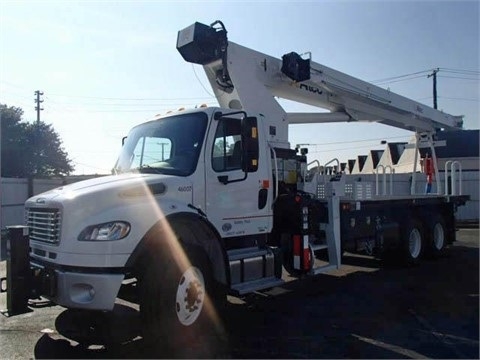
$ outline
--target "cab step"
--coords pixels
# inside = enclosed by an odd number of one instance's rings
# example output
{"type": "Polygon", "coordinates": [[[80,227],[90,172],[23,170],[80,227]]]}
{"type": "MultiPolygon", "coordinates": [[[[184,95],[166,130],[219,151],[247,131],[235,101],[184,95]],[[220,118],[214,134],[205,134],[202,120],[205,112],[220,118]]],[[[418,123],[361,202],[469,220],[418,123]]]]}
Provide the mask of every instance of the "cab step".
{"type": "Polygon", "coordinates": [[[274,276],[271,277],[258,279],[233,285],[231,288],[235,295],[243,295],[254,292],[254,291],[258,291],[274,287],[279,286],[285,283],[285,281],[274,276]]]}
{"type": "Polygon", "coordinates": [[[328,272],[333,270],[337,269],[337,266],[334,264],[329,264],[325,265],[319,266],[310,270],[309,274],[311,275],[315,275],[328,272]]]}
{"type": "Polygon", "coordinates": [[[310,242],[310,248],[314,251],[322,250],[324,249],[328,249],[328,245],[326,244],[311,244],[310,242]]]}
{"type": "Polygon", "coordinates": [[[230,270],[231,286],[232,293],[238,295],[243,295],[252,292],[276,286],[284,283],[281,279],[282,272],[281,265],[281,254],[280,249],[267,247],[263,248],[256,247],[240,248],[227,251],[230,270]]]}
{"type": "Polygon", "coordinates": [[[243,259],[253,258],[266,255],[268,253],[267,249],[264,249],[256,247],[247,247],[249,248],[245,248],[230,250],[228,252],[228,257],[230,262],[243,259]]]}

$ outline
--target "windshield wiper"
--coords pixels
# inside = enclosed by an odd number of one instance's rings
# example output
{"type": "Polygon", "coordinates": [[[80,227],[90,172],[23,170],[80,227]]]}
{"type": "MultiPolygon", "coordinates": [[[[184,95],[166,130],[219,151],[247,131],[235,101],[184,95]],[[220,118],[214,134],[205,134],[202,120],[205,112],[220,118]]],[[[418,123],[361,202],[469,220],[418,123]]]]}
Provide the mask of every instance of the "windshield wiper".
{"type": "Polygon", "coordinates": [[[147,164],[145,164],[133,170],[142,173],[161,173],[162,171],[161,169],[157,167],[153,167],[147,164]]]}
{"type": "Polygon", "coordinates": [[[117,174],[126,173],[136,173],[134,172],[143,173],[160,173],[161,171],[161,169],[156,167],[153,167],[149,165],[142,165],[142,166],[134,168],[128,169],[124,169],[118,170],[120,169],[115,169],[115,173],[117,174]]]}

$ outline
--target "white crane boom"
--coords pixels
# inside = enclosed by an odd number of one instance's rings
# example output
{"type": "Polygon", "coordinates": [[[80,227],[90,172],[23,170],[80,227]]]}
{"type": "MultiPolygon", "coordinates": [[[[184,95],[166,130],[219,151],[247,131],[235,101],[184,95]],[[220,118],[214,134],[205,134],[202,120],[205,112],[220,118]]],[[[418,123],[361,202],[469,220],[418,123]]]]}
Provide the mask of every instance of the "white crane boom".
{"type": "Polygon", "coordinates": [[[433,133],[440,130],[458,130],[462,128],[462,116],[453,116],[330,68],[300,57],[297,53],[289,53],[279,59],[228,41],[225,28],[221,22],[217,21],[210,26],[196,23],[178,33],[177,48],[186,61],[202,64],[219,103],[222,107],[263,114],[270,129],[271,141],[281,143],[288,142],[288,124],[348,121],[372,121],[420,133],[433,133]],[[286,113],[274,97],[278,97],[328,110],[331,112],[286,113]]]}

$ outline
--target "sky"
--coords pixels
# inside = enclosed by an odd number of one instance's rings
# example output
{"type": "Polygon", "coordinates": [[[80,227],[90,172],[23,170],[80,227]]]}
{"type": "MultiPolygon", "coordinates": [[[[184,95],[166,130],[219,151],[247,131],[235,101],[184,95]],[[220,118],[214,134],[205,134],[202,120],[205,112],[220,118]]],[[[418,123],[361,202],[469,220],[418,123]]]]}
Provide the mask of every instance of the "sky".
{"type": "MultiPolygon", "coordinates": [[[[217,104],[201,67],[185,62],[176,49],[177,32],[197,21],[208,25],[218,19],[224,23],[230,40],[278,58],[292,51],[299,53],[311,52],[314,61],[425,104],[433,106],[432,79],[426,76],[438,67],[438,109],[453,115],[464,115],[464,128],[477,130],[480,126],[479,1],[261,1],[16,1],[0,0],[0,103],[24,109],[24,121],[36,121],[34,91],[43,91],[41,120],[53,126],[75,168],[74,174],[108,174],[115,163],[122,139],[132,127],[153,117],[181,107],[194,107],[203,103],[213,106],[217,104]]],[[[335,157],[343,161],[366,153],[371,149],[382,149],[381,140],[404,141],[411,139],[411,132],[374,123],[351,124],[298,124],[290,127],[290,145],[309,144],[309,160],[319,160],[323,164],[335,157]]],[[[312,110],[301,104],[282,102],[287,111],[312,110]]]]}

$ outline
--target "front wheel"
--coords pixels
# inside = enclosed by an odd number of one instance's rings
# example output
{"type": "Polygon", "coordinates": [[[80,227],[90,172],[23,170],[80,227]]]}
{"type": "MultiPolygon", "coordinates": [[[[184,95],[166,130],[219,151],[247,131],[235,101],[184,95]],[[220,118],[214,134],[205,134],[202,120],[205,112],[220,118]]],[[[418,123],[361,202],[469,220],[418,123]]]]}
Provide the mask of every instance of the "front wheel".
{"type": "Polygon", "coordinates": [[[214,280],[211,266],[208,257],[200,246],[186,245],[179,249],[185,254],[167,256],[159,249],[155,254],[150,254],[141,284],[140,310],[142,321],[144,339],[156,355],[171,357],[186,357],[190,358],[209,357],[217,357],[225,351],[226,339],[218,309],[219,304],[223,303],[225,296],[218,285],[214,280]]]}

